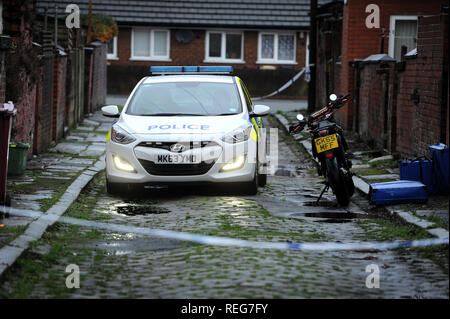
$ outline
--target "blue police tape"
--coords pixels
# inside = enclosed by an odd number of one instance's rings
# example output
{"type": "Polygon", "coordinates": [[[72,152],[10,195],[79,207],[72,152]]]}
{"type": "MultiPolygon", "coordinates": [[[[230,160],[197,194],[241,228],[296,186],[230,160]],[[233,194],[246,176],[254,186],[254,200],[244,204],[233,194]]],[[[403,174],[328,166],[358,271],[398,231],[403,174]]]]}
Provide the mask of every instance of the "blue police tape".
{"type": "Polygon", "coordinates": [[[30,210],[22,210],[0,206],[0,212],[5,212],[16,216],[29,217],[38,219],[42,222],[48,221],[50,224],[57,221],[63,223],[120,232],[137,234],[169,239],[194,242],[207,245],[226,246],[231,246],[244,248],[263,249],[291,250],[306,251],[329,251],[382,250],[400,248],[422,247],[426,246],[448,244],[450,238],[437,238],[408,241],[386,242],[339,243],[326,242],[304,243],[276,242],[263,242],[244,240],[224,237],[212,236],[159,229],[153,229],[93,221],[69,217],[59,216],[52,214],[47,214],[30,210]]]}
{"type": "Polygon", "coordinates": [[[260,97],[255,97],[251,99],[253,100],[260,100],[269,97],[273,96],[280,93],[281,92],[291,85],[305,72],[305,68],[304,68],[299,72],[292,78],[281,87],[275,91],[267,95],[260,97]]]}

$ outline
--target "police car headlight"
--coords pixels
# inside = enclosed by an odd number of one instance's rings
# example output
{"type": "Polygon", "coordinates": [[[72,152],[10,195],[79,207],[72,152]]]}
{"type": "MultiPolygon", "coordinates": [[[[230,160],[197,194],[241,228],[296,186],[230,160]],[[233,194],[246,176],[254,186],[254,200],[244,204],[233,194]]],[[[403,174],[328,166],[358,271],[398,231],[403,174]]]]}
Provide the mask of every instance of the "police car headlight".
{"type": "Polygon", "coordinates": [[[129,133],[117,125],[113,125],[111,129],[111,140],[117,143],[122,144],[128,144],[134,142],[136,139],[129,133]]]}
{"type": "Polygon", "coordinates": [[[220,170],[224,172],[234,170],[241,168],[244,165],[246,156],[245,155],[241,155],[230,162],[225,164],[220,170]]]}
{"type": "Polygon", "coordinates": [[[133,166],[127,161],[123,159],[116,155],[114,155],[113,158],[115,166],[117,169],[128,172],[135,172],[135,170],[133,166]]]}
{"type": "Polygon", "coordinates": [[[249,137],[251,133],[253,126],[249,125],[251,126],[244,126],[234,130],[231,132],[222,137],[222,141],[233,144],[233,143],[237,143],[242,142],[248,140],[249,137]]]}

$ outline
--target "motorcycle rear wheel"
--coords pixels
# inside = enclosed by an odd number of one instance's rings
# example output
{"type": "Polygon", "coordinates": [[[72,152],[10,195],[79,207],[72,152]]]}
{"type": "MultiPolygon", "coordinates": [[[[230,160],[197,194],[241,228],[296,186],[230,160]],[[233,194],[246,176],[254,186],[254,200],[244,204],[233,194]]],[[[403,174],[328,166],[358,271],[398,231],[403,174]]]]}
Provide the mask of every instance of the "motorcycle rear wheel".
{"type": "Polygon", "coordinates": [[[335,157],[326,159],[327,175],[328,181],[335,195],[338,202],[341,206],[347,206],[349,203],[350,196],[348,192],[346,183],[345,182],[345,178],[339,168],[335,157]]]}

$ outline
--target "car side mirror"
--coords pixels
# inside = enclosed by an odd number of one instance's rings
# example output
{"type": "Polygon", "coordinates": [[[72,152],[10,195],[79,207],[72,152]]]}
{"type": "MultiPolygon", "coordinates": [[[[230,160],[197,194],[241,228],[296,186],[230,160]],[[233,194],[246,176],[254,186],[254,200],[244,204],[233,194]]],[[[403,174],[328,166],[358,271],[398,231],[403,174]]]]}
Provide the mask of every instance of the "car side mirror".
{"type": "Polygon", "coordinates": [[[254,105],[253,110],[250,114],[250,117],[257,117],[264,116],[268,114],[269,114],[270,109],[271,108],[265,105],[254,105]]]}
{"type": "Polygon", "coordinates": [[[101,108],[102,112],[103,115],[107,117],[112,117],[116,118],[120,117],[120,113],[117,105],[109,105],[101,108]]]}

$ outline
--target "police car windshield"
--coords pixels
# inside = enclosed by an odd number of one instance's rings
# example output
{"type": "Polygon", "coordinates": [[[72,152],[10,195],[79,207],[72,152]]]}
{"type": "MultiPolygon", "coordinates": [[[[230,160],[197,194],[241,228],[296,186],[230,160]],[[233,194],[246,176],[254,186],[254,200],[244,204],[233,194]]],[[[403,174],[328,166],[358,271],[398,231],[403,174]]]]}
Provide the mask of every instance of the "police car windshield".
{"type": "Polygon", "coordinates": [[[132,115],[149,116],[206,116],[229,115],[237,114],[242,112],[242,108],[236,85],[232,83],[192,82],[173,82],[171,83],[154,83],[144,84],[140,86],[134,95],[127,109],[126,114],[132,115]]]}

